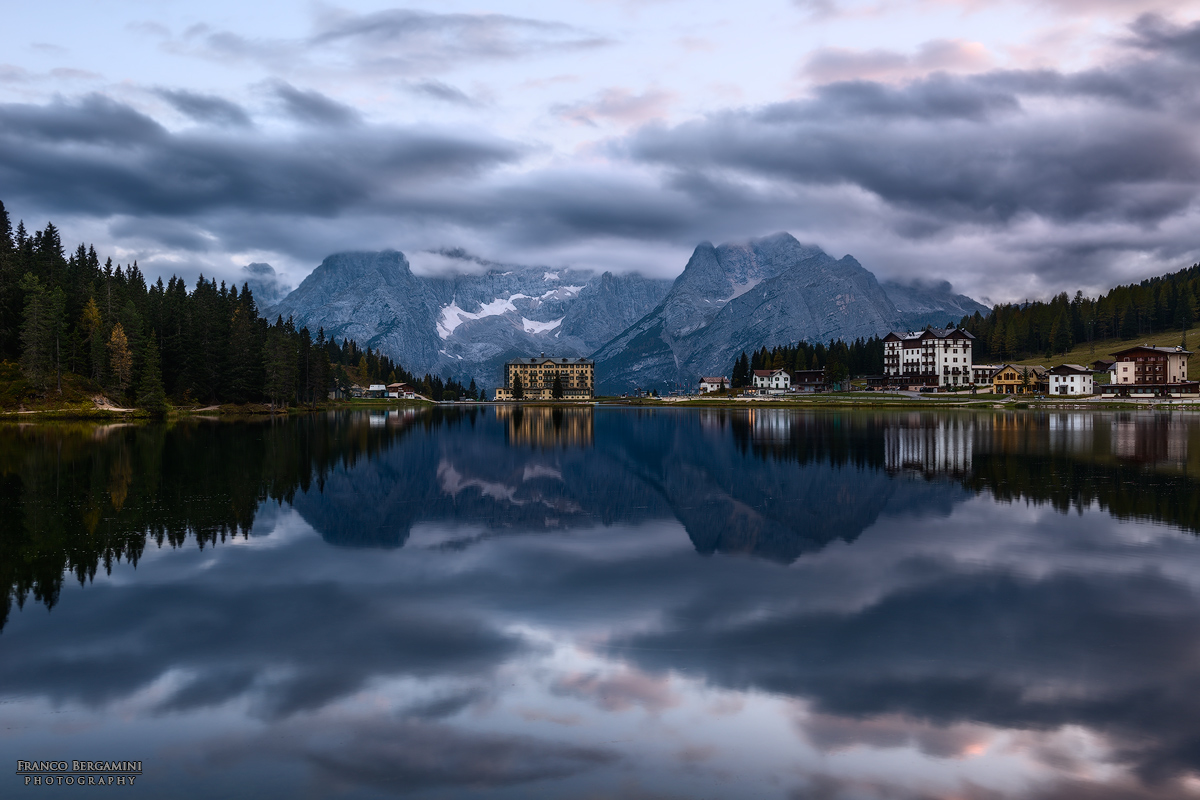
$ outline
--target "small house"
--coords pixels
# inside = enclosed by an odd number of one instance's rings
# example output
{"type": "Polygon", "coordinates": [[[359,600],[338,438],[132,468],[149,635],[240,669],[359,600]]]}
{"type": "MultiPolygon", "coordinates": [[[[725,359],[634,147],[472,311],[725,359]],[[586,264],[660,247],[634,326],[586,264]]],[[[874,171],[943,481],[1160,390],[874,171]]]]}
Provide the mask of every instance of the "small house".
{"type": "Polygon", "coordinates": [[[1053,395],[1086,396],[1092,395],[1094,390],[1093,375],[1091,369],[1075,364],[1062,364],[1049,369],[1049,394],[1053,395]]]}
{"type": "Polygon", "coordinates": [[[722,390],[728,388],[730,384],[729,380],[722,376],[711,376],[707,377],[701,377],[699,385],[699,394],[705,394],[722,390]]]}
{"type": "Polygon", "coordinates": [[[1047,368],[1040,366],[1032,366],[1005,364],[993,375],[992,382],[993,393],[1018,395],[1039,394],[1048,393],[1049,385],[1047,368]]]}
{"type": "Polygon", "coordinates": [[[796,392],[820,392],[826,389],[825,377],[824,370],[817,369],[815,370],[796,370],[791,373],[791,391],[796,392]]]}
{"type": "Polygon", "coordinates": [[[791,387],[791,377],[787,370],[781,368],[774,370],[753,370],[753,388],[761,390],[765,389],[769,392],[785,392],[791,387]]]}

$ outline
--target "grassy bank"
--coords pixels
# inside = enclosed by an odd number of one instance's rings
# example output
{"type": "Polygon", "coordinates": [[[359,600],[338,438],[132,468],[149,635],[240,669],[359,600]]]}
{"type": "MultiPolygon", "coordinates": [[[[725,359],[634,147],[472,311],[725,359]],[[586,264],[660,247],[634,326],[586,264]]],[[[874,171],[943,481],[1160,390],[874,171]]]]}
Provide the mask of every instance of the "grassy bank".
{"type": "MultiPolygon", "coordinates": [[[[1096,341],[1093,346],[1084,341],[1065,354],[1059,354],[1051,357],[1037,356],[1018,361],[1009,362],[1018,365],[1042,365],[1047,367],[1064,363],[1074,363],[1086,366],[1098,358],[1111,358],[1112,353],[1131,347],[1143,344],[1173,348],[1181,343],[1182,331],[1170,331],[1165,333],[1141,336],[1130,339],[1109,339],[1096,341]]],[[[1195,357],[1188,361],[1188,380],[1200,380],[1200,357],[1195,357]]],[[[1200,346],[1200,327],[1188,330],[1187,337],[1189,349],[1194,350],[1200,346]]]]}

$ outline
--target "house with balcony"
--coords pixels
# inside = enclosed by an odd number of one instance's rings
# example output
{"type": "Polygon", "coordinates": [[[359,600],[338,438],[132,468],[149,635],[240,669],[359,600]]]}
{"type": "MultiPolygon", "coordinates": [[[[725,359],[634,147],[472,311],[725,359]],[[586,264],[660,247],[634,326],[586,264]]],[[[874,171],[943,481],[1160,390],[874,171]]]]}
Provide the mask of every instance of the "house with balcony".
{"type": "Polygon", "coordinates": [[[972,359],[974,335],[960,328],[930,329],[908,333],[891,332],[884,339],[884,372],[890,383],[914,389],[932,386],[951,389],[969,386],[973,382],[972,359]]]}
{"type": "Polygon", "coordinates": [[[1002,369],[1004,365],[996,364],[973,364],[971,368],[972,372],[972,383],[978,386],[991,386],[993,377],[996,373],[1002,369]]]}
{"type": "Polygon", "coordinates": [[[1049,393],[1049,371],[1043,366],[1034,366],[1005,364],[995,374],[992,379],[992,391],[997,394],[1026,395],[1049,393]]]}
{"type": "Polygon", "coordinates": [[[1122,396],[1179,396],[1200,394],[1200,383],[1187,380],[1188,362],[1192,353],[1180,347],[1162,347],[1143,344],[1111,354],[1115,360],[1112,369],[1110,383],[1102,388],[1104,393],[1122,396]]]}
{"type": "Polygon", "coordinates": [[[709,376],[707,377],[701,377],[699,385],[699,394],[705,394],[723,390],[730,386],[730,380],[722,376],[709,376]]]}

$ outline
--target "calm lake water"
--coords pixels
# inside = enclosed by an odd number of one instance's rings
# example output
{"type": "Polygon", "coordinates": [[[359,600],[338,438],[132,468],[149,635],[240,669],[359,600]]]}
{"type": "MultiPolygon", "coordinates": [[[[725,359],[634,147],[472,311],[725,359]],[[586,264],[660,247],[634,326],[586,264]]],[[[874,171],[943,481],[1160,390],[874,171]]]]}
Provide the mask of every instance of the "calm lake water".
{"type": "MultiPolygon", "coordinates": [[[[0,765],[25,760],[141,760],[137,787],[104,790],[124,797],[739,798],[1170,798],[1200,796],[1200,417],[1165,413],[867,413],[490,407],[457,411],[354,412],[263,422],[191,420],[167,426],[0,426],[0,570],[8,592],[0,629],[0,765]]],[[[0,782],[3,797],[82,795],[78,787],[29,788],[10,771],[0,782]]]]}

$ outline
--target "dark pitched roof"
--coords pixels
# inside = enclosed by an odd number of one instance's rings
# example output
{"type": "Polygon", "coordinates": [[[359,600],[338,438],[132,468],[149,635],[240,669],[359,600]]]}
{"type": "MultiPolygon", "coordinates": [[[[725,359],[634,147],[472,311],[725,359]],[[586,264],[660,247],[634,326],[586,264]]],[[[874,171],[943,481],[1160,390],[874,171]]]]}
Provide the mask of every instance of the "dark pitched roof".
{"type": "Polygon", "coordinates": [[[1169,347],[1151,346],[1146,344],[1124,349],[1111,354],[1118,357],[1129,353],[1140,351],[1151,351],[1163,354],[1169,354],[1192,355],[1191,351],[1184,350],[1180,347],[1169,347]]]}
{"type": "Polygon", "coordinates": [[[883,341],[910,341],[934,338],[942,339],[949,338],[955,338],[976,339],[974,335],[967,331],[956,327],[942,329],[932,328],[919,331],[902,332],[893,331],[883,338],[883,341]]]}
{"type": "Polygon", "coordinates": [[[592,364],[593,362],[585,358],[570,358],[541,356],[539,357],[521,358],[508,361],[505,365],[533,365],[554,364],[559,365],[582,364],[592,364]]]}

